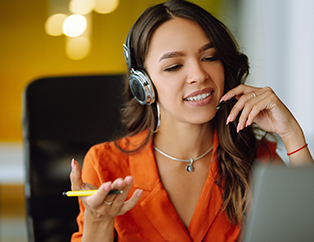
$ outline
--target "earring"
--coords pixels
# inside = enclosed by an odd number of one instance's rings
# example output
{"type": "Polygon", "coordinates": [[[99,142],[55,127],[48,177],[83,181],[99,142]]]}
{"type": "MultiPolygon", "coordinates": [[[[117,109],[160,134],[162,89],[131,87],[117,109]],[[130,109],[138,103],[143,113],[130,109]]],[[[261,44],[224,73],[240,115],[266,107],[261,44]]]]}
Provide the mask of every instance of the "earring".
{"type": "Polygon", "coordinates": [[[160,128],[160,123],[161,117],[160,110],[158,102],[156,102],[157,116],[157,124],[155,130],[152,132],[157,133],[159,126],[160,128]]]}

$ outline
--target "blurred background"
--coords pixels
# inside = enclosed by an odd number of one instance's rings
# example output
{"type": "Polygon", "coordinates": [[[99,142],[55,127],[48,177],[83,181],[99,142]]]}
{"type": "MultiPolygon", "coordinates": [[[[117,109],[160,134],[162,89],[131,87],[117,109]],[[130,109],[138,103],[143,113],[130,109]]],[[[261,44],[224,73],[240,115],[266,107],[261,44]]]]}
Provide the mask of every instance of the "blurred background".
{"type": "MultiPolygon", "coordinates": [[[[122,45],[131,26],[144,9],[151,5],[163,1],[155,0],[97,0],[97,5],[90,5],[91,0],[16,0],[8,1],[0,0],[0,167],[0,241],[7,242],[17,241],[22,242],[27,241],[24,201],[24,189],[25,171],[23,161],[23,148],[21,119],[22,105],[22,93],[27,84],[40,77],[100,74],[116,74],[125,72],[126,68],[123,56],[122,45]]],[[[313,146],[314,127],[312,123],[314,116],[311,106],[314,102],[312,91],[314,87],[314,0],[193,0],[226,24],[234,34],[243,52],[250,57],[251,73],[247,84],[258,86],[271,86],[299,121],[305,134],[311,150],[313,146]]],[[[278,151],[284,160],[287,160],[284,147],[280,143],[278,151]]]]}

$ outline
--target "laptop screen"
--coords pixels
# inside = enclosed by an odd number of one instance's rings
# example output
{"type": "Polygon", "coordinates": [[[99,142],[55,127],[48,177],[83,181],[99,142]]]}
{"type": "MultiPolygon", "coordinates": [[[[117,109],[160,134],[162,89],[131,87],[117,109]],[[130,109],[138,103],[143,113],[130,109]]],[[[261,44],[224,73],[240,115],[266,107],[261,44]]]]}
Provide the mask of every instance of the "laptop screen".
{"type": "Polygon", "coordinates": [[[244,242],[296,242],[314,241],[314,166],[293,167],[287,167],[283,165],[258,165],[253,169],[252,190],[252,203],[244,231],[244,242]]]}

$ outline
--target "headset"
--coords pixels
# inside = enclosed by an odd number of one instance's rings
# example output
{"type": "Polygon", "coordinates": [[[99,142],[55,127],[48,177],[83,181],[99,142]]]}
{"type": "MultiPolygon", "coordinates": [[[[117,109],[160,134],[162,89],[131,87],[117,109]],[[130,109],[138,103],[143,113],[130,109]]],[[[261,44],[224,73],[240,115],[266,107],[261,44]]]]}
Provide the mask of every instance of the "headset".
{"type": "Polygon", "coordinates": [[[143,105],[150,105],[155,102],[155,90],[152,82],[149,76],[146,71],[142,70],[135,70],[135,59],[132,52],[133,50],[131,47],[131,38],[133,27],[133,25],[126,38],[125,43],[124,45],[123,43],[124,53],[124,57],[128,68],[130,72],[129,83],[131,91],[133,95],[138,102],[143,105]]]}

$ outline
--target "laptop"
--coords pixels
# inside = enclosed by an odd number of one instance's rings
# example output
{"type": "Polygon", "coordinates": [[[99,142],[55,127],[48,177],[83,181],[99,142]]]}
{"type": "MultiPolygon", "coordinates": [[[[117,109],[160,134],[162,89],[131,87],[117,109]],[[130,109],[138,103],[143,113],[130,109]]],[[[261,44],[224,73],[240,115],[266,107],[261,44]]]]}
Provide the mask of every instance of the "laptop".
{"type": "Polygon", "coordinates": [[[314,242],[314,166],[291,167],[287,167],[283,165],[258,165],[253,169],[252,190],[252,206],[247,219],[244,232],[243,242],[314,242]]]}

